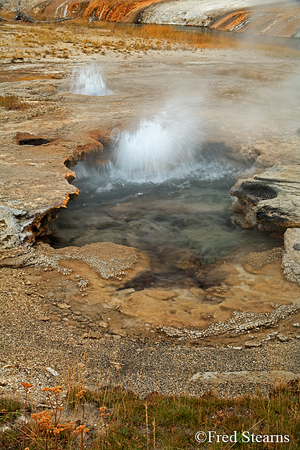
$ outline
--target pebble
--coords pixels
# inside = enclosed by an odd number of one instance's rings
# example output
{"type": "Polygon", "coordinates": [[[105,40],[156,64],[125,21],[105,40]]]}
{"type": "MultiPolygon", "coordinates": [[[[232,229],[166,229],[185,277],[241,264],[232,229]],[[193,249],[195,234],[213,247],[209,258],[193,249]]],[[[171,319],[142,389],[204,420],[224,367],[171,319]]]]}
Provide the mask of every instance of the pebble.
{"type": "Polygon", "coordinates": [[[98,333],[92,333],[94,334],[88,333],[84,333],[86,334],[83,334],[82,338],[85,339],[101,339],[102,335],[98,333]]]}
{"type": "Polygon", "coordinates": [[[61,309],[70,309],[71,307],[72,306],[65,303],[58,303],[57,306],[61,309]]]}
{"type": "Polygon", "coordinates": [[[260,342],[246,341],[244,345],[245,345],[245,348],[250,348],[261,347],[262,345],[262,343],[260,342]]]}
{"type": "Polygon", "coordinates": [[[277,338],[280,342],[286,342],[290,340],[290,337],[280,334],[279,335],[278,333],[277,338]]]}
{"type": "Polygon", "coordinates": [[[50,317],[46,316],[42,316],[44,317],[40,317],[40,320],[45,322],[50,320],[50,317]]]}
{"type": "Polygon", "coordinates": [[[47,367],[46,370],[54,376],[58,376],[59,375],[57,371],[56,371],[52,368],[51,367],[47,367]]]}

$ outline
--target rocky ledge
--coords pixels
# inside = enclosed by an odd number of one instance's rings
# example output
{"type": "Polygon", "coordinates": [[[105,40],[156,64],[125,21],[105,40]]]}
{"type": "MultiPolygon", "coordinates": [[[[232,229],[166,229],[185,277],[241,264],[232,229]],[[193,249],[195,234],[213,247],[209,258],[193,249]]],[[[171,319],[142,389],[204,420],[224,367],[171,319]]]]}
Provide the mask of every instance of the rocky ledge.
{"type": "Polygon", "coordinates": [[[287,279],[293,282],[300,284],[300,228],[295,228],[293,229],[289,229],[285,232],[284,239],[284,244],[285,250],[282,261],[282,265],[284,273],[287,279]]]}
{"type": "Polygon", "coordinates": [[[238,198],[238,207],[242,209],[246,217],[244,227],[255,227],[261,230],[270,231],[279,231],[283,232],[288,228],[293,228],[300,227],[300,165],[295,166],[275,167],[261,174],[256,175],[252,178],[244,180],[239,180],[232,189],[231,193],[238,198]]]}
{"type": "Polygon", "coordinates": [[[245,220],[244,227],[254,227],[264,231],[284,233],[284,253],[282,263],[284,273],[289,280],[300,284],[300,165],[293,166],[275,167],[261,174],[256,175],[252,178],[244,180],[239,180],[232,189],[231,193],[239,199],[236,205],[236,210],[242,210],[245,215],[245,220]]]}
{"type": "Polygon", "coordinates": [[[43,136],[38,136],[25,132],[18,132],[8,148],[2,152],[1,157],[2,171],[0,187],[0,251],[16,248],[21,245],[34,243],[36,237],[47,232],[47,227],[50,222],[56,219],[61,208],[65,208],[70,198],[75,197],[79,194],[79,190],[69,182],[75,178],[75,173],[66,167],[72,160],[81,159],[85,153],[102,150],[102,146],[94,136],[86,138],[86,144],[72,149],[73,144],[67,143],[61,144],[56,139],[43,136]]]}

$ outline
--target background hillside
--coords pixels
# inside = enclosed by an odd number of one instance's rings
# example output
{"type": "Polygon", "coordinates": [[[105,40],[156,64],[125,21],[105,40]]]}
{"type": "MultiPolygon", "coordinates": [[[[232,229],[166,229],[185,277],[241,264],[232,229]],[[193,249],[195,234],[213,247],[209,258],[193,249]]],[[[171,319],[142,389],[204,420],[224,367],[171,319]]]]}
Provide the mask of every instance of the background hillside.
{"type": "MultiPolygon", "coordinates": [[[[32,17],[46,19],[44,18],[68,19],[80,16],[89,20],[105,20],[117,22],[126,22],[197,26],[205,26],[221,30],[284,37],[300,38],[300,5],[293,2],[275,3],[270,0],[211,0],[182,0],[178,1],[144,0],[48,0],[44,1],[38,0],[21,0],[21,10],[32,17]]],[[[12,12],[16,11],[19,0],[2,0],[3,9],[12,12]]]]}

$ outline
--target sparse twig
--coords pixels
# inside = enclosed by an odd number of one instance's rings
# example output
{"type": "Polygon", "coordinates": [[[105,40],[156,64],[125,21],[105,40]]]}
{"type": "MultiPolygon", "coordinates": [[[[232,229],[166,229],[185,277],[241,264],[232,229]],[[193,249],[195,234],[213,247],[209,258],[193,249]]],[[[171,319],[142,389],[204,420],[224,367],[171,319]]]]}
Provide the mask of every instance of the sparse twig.
{"type": "MultiPolygon", "coordinates": [[[[23,382],[22,385],[25,391],[24,411],[24,422],[26,425],[27,421],[27,416],[28,398],[28,393],[31,388],[33,385],[29,383],[25,382],[23,382]]],[[[23,432],[23,449],[25,449],[25,432],[23,432]]]]}
{"type": "Polygon", "coordinates": [[[148,407],[146,403],[144,404],[145,408],[146,422],[146,430],[147,446],[147,450],[149,450],[149,435],[148,418],[148,407]]]}

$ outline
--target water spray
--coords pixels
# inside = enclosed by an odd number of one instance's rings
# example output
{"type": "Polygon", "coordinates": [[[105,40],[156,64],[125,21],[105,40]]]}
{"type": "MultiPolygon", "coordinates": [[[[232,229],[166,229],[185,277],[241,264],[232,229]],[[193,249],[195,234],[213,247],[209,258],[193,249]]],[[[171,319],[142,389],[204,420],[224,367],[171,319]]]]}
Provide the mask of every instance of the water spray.
{"type": "Polygon", "coordinates": [[[70,92],[80,95],[97,96],[103,96],[112,95],[113,93],[106,85],[101,72],[99,66],[94,63],[83,67],[73,69],[71,76],[70,88],[70,92]]]}

